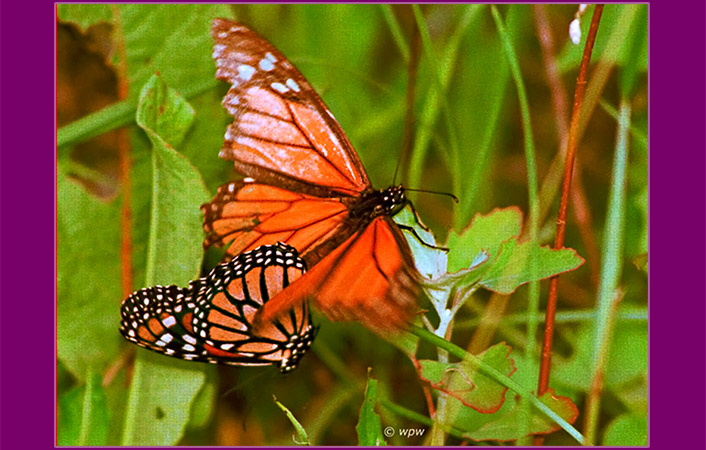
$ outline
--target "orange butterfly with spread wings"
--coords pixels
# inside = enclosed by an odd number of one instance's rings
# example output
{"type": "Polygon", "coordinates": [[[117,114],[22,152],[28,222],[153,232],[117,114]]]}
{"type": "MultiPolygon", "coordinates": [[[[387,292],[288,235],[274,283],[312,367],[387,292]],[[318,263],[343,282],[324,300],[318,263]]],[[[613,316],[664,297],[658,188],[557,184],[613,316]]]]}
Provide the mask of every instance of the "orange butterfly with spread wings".
{"type": "Polygon", "coordinates": [[[269,321],[303,301],[313,298],[317,307],[332,320],[356,320],[374,330],[392,331],[404,328],[418,310],[419,277],[408,245],[399,226],[391,218],[408,204],[403,187],[395,186],[381,190],[374,189],[356,152],[336,120],[312,87],[294,66],[268,42],[247,27],[226,19],[215,19],[212,28],[217,79],[228,82],[231,86],[222,103],[235,120],[227,129],[221,157],[234,162],[235,170],[249,178],[221,186],[211,202],[202,206],[207,237],[203,245],[227,246],[228,256],[280,241],[295,247],[311,270],[266,303],[259,313],[261,321],[269,321]]]}

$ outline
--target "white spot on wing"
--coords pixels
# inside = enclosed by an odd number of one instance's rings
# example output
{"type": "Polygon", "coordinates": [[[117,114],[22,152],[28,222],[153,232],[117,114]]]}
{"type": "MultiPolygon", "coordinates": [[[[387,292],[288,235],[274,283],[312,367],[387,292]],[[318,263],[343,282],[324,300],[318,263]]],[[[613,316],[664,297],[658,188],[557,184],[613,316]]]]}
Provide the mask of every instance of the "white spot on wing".
{"type": "Polygon", "coordinates": [[[265,56],[270,62],[274,64],[275,62],[276,64],[277,60],[273,54],[269,52],[267,52],[265,56]]]}
{"type": "Polygon", "coordinates": [[[281,83],[277,82],[275,82],[271,84],[271,86],[272,88],[280,92],[281,93],[285,93],[290,90],[286,86],[281,83]]]}
{"type": "Polygon", "coordinates": [[[245,81],[249,81],[252,77],[255,74],[256,70],[255,68],[249,65],[245,64],[242,64],[238,66],[238,71],[239,77],[245,81]]]}
{"type": "Polygon", "coordinates": [[[262,59],[259,63],[259,66],[261,70],[266,71],[270,71],[274,69],[274,65],[273,64],[270,60],[266,59],[262,59]]]}
{"type": "Polygon", "coordinates": [[[190,335],[185,334],[184,336],[183,334],[183,339],[189,343],[194,344],[197,342],[195,338],[194,338],[190,335]]]}
{"type": "Polygon", "coordinates": [[[215,46],[214,44],[212,56],[214,59],[218,58],[222,55],[223,51],[226,47],[225,45],[221,44],[216,44],[215,46]]]}
{"type": "Polygon", "coordinates": [[[300,89],[298,85],[293,79],[289,78],[288,78],[286,82],[286,85],[290,88],[296,92],[299,92],[300,90],[300,89]]]}
{"type": "Polygon", "coordinates": [[[164,326],[168,328],[176,324],[176,319],[172,316],[170,316],[165,319],[161,322],[165,325],[164,326]]]}

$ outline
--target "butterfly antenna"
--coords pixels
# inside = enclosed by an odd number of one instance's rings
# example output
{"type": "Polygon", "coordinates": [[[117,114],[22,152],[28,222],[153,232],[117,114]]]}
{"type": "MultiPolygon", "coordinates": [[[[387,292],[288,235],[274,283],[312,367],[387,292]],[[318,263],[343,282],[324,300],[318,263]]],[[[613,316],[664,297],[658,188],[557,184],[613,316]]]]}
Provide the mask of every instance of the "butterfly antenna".
{"type": "Polygon", "coordinates": [[[402,155],[400,155],[396,164],[396,167],[393,175],[392,186],[396,185],[396,181],[398,172],[399,171],[402,159],[402,155]]]}
{"type": "Polygon", "coordinates": [[[434,194],[447,196],[452,198],[455,202],[455,203],[459,203],[460,201],[458,197],[451,193],[447,192],[436,191],[419,189],[405,188],[405,191],[416,192],[434,194]]]}

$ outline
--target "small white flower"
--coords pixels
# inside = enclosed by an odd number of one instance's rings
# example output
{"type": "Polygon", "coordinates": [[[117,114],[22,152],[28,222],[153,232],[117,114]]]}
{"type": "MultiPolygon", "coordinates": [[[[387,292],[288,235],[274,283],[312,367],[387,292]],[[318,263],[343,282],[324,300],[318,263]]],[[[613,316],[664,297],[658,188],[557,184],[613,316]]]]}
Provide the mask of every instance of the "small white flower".
{"type": "Polygon", "coordinates": [[[574,45],[578,45],[581,40],[581,32],[580,23],[578,17],[571,22],[569,29],[569,33],[571,41],[574,45]]]}

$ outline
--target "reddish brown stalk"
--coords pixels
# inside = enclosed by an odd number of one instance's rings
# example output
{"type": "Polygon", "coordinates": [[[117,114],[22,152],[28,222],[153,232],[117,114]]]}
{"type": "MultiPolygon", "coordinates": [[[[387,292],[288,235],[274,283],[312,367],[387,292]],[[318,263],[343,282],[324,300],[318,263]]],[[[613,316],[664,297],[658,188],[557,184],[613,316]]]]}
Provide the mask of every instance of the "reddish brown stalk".
{"type": "Polygon", "coordinates": [[[563,150],[564,144],[566,140],[568,132],[568,116],[566,92],[554,56],[554,45],[548,19],[546,13],[546,5],[534,5],[534,15],[548,83],[551,93],[552,104],[557,128],[557,136],[559,143],[559,148],[563,150]]]}
{"type": "MultiPolygon", "coordinates": [[[[595,7],[585,46],[577,80],[567,146],[567,153],[560,204],[557,220],[557,229],[554,248],[559,249],[563,247],[566,225],[566,221],[573,169],[578,143],[578,130],[581,108],[584,96],[588,69],[598,28],[604,5],[600,4],[595,7]]],[[[557,298],[558,276],[551,277],[546,315],[545,329],[540,368],[538,388],[538,396],[543,394],[548,390],[552,350],[552,344],[557,298]]]]}
{"type": "MultiPolygon", "coordinates": [[[[131,227],[131,199],[130,154],[129,133],[127,128],[118,130],[119,165],[120,173],[120,180],[122,188],[121,227],[121,272],[122,298],[127,297],[133,290],[132,274],[131,227]]],[[[118,91],[120,100],[124,100],[128,96],[127,56],[123,37],[119,11],[116,5],[111,6],[114,18],[114,32],[118,61],[118,91]]]]}

